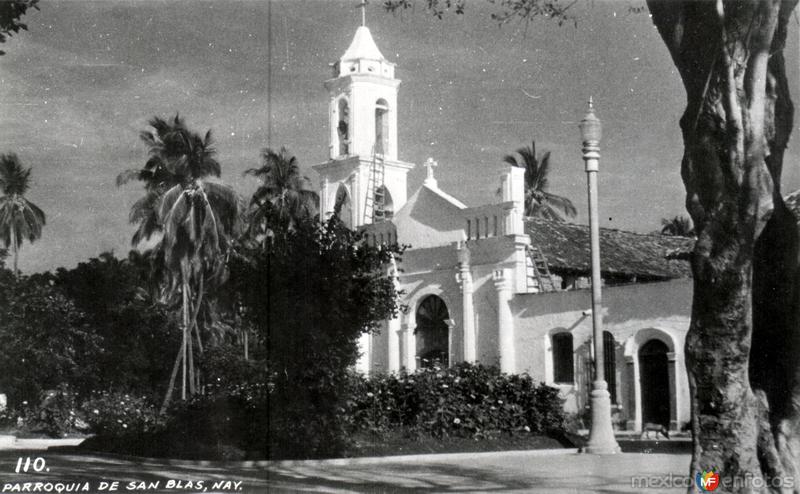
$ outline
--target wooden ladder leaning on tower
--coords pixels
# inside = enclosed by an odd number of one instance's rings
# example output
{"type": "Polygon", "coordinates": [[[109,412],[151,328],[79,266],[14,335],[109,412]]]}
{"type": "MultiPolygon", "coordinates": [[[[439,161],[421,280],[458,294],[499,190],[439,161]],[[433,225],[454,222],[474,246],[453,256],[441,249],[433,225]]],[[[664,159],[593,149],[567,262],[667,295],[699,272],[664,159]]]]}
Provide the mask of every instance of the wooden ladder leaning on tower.
{"type": "Polygon", "coordinates": [[[385,168],[385,163],[383,155],[383,151],[380,144],[376,143],[373,147],[371,168],[367,186],[367,192],[365,200],[364,219],[364,224],[368,224],[380,222],[385,220],[385,190],[384,186],[385,168]]]}

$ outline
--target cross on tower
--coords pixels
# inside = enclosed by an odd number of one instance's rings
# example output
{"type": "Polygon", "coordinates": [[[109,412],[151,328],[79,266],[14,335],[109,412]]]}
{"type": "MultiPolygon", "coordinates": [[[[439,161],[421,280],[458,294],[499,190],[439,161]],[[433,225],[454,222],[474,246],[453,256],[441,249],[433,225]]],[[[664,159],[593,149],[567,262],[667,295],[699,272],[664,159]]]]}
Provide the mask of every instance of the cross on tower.
{"type": "Polygon", "coordinates": [[[357,9],[361,9],[362,22],[361,23],[362,26],[366,26],[366,10],[367,0],[361,0],[361,1],[356,7],[357,9]]]}
{"type": "Polygon", "coordinates": [[[436,186],[436,180],[433,173],[433,168],[438,166],[438,163],[431,157],[429,157],[424,164],[427,170],[427,174],[424,183],[428,185],[436,186]]]}

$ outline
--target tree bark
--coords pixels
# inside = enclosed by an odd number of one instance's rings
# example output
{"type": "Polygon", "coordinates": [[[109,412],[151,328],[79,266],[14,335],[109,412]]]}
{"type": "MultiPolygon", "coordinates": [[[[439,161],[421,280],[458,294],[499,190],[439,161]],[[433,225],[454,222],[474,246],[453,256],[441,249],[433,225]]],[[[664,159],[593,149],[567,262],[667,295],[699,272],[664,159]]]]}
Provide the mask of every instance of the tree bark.
{"type": "Polygon", "coordinates": [[[17,238],[17,232],[15,227],[12,223],[11,230],[11,236],[13,256],[13,269],[14,277],[17,281],[19,279],[18,258],[19,245],[17,238]]]}
{"type": "Polygon", "coordinates": [[[166,394],[160,410],[158,415],[164,415],[168,407],[171,400],[172,395],[174,391],[175,380],[177,376],[178,370],[182,360],[183,356],[183,347],[181,346],[177,354],[170,377],[166,394]]]}
{"type": "Polygon", "coordinates": [[[778,490],[788,479],[798,483],[798,420],[800,363],[797,324],[797,221],[783,203],[780,188],[783,155],[792,126],[793,108],[788,89],[783,55],[788,19],[798,0],[730,0],[704,1],[647,0],[653,19],[683,80],[688,102],[681,123],[685,148],[682,164],[687,209],[694,220],[697,238],[692,258],[694,285],[692,317],[685,348],[691,396],[693,444],[691,475],[713,469],[720,474],[722,483],[717,492],[740,492],[778,490]]]}
{"type": "Polygon", "coordinates": [[[190,321],[189,302],[190,304],[189,291],[189,269],[185,261],[182,264],[182,297],[183,309],[182,314],[183,332],[181,348],[183,353],[182,362],[182,371],[181,398],[185,402],[187,394],[187,363],[189,356],[188,352],[190,321]]]}

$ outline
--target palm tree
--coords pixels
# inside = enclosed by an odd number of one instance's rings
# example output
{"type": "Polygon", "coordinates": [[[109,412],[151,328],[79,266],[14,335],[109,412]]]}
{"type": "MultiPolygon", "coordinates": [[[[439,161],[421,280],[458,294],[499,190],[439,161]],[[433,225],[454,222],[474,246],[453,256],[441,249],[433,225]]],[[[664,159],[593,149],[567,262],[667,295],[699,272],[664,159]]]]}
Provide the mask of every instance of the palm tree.
{"type": "Polygon", "coordinates": [[[671,236],[692,237],[695,235],[691,220],[688,217],[682,216],[676,216],[671,219],[662,219],[662,225],[661,234],[671,236]]]}
{"type": "Polygon", "coordinates": [[[262,152],[262,167],[245,170],[245,174],[253,175],[261,180],[261,184],[252,196],[251,203],[251,225],[264,231],[267,212],[271,209],[277,213],[279,219],[287,223],[291,229],[295,222],[305,217],[312,217],[317,214],[319,198],[311,182],[307,177],[300,174],[300,169],[296,158],[290,155],[286,148],[282,147],[279,152],[266,147],[262,152]]]}
{"type": "Polygon", "coordinates": [[[548,192],[548,175],[550,171],[550,151],[546,152],[537,159],[534,140],[531,146],[525,146],[516,151],[521,160],[512,155],[505,155],[503,161],[517,167],[525,168],[525,215],[540,217],[557,221],[565,221],[564,215],[571,218],[577,216],[577,210],[569,199],[548,192]]]}
{"type": "Polygon", "coordinates": [[[142,132],[141,137],[150,149],[150,157],[142,169],[123,172],[118,178],[118,185],[135,178],[145,183],[145,196],[134,204],[129,218],[139,225],[132,241],[136,244],[157,234],[161,236],[157,249],[168,274],[172,293],[180,289],[182,313],[183,340],[174,364],[162,411],[167,406],[173,391],[178,367],[182,368],[181,397],[186,398],[187,384],[190,393],[194,393],[195,385],[193,358],[193,337],[202,353],[203,346],[197,322],[199,312],[208,283],[218,278],[224,267],[223,256],[228,248],[239,213],[238,199],[232,189],[216,180],[221,175],[221,166],[216,160],[210,130],[202,137],[190,131],[180,117],[176,116],[170,123],[157,117],[148,122],[154,130],[142,132]]]}
{"type": "Polygon", "coordinates": [[[30,186],[30,178],[31,168],[23,169],[16,154],[11,153],[0,155],[0,189],[4,195],[0,199],[0,240],[5,244],[6,250],[10,247],[13,254],[13,271],[16,278],[19,274],[18,263],[19,251],[22,245],[23,239],[27,238],[31,243],[40,238],[45,221],[45,213],[38,207],[24,197],[30,186]]]}

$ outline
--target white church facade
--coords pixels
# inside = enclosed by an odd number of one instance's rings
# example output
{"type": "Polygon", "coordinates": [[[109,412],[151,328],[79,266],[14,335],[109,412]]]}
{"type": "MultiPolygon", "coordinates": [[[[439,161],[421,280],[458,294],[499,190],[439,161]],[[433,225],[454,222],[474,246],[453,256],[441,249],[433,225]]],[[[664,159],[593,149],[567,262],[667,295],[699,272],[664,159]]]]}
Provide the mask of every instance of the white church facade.
{"type": "MultiPolygon", "coordinates": [[[[340,216],[351,227],[364,229],[368,242],[409,244],[396,273],[406,311],[384,323],[380,332],[363,337],[360,369],[365,372],[396,372],[431,365],[452,365],[464,361],[498,365],[504,373],[526,373],[537,380],[560,388],[567,412],[581,412],[587,408],[591,377],[591,327],[589,278],[589,234],[587,226],[524,217],[524,169],[510,166],[498,177],[502,195],[497,203],[469,207],[437,186],[433,160],[426,161],[427,177],[420,188],[408,195],[407,174],[415,166],[399,159],[397,111],[399,80],[395,78],[395,65],[383,57],[366,26],[361,26],[342,58],[335,64],[333,78],[324,83],[329,93],[329,160],[314,167],[320,178],[320,207],[323,218],[339,206],[340,216]]],[[[638,431],[644,422],[661,423],[675,430],[689,420],[689,394],[683,349],[690,316],[692,286],[687,256],[692,240],[601,229],[601,267],[604,284],[602,304],[607,377],[616,427],[638,431]]]]}

